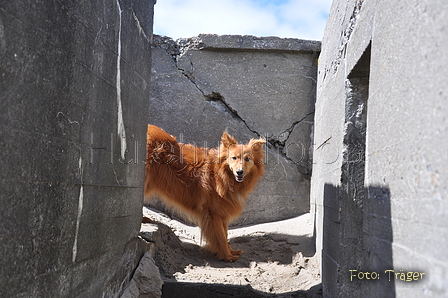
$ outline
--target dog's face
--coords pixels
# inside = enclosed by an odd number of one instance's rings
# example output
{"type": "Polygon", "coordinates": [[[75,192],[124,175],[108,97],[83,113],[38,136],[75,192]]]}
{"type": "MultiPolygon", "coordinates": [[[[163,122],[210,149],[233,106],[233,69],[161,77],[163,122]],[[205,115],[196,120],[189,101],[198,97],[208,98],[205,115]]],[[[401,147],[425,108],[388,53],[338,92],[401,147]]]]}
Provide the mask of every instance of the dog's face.
{"type": "Polygon", "coordinates": [[[238,144],[236,140],[231,136],[224,132],[222,136],[222,141],[221,150],[226,157],[226,161],[235,178],[237,182],[243,182],[245,177],[251,171],[254,166],[263,162],[264,153],[262,148],[265,141],[264,139],[252,139],[247,145],[238,144]]]}

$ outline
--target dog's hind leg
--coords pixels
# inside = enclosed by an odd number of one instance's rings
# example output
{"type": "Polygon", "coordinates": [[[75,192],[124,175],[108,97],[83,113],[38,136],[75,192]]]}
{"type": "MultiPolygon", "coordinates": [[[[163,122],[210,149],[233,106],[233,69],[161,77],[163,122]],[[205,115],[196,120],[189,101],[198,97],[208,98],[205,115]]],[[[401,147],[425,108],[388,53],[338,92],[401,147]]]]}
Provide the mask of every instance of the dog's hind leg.
{"type": "Polygon", "coordinates": [[[227,234],[227,229],[225,229],[226,224],[222,219],[217,216],[213,216],[208,213],[203,216],[200,223],[201,232],[207,243],[206,248],[213,253],[217,255],[217,257],[223,260],[231,262],[237,260],[242,252],[237,251],[233,251],[228,243],[227,234]]]}

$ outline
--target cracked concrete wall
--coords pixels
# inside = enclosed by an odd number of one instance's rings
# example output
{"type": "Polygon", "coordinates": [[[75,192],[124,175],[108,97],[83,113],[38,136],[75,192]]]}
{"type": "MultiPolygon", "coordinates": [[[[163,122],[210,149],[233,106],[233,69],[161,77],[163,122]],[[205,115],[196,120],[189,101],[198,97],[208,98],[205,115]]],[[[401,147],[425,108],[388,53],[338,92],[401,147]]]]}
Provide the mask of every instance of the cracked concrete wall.
{"type": "Polygon", "coordinates": [[[268,140],[267,150],[266,174],[260,181],[254,193],[249,200],[243,214],[234,224],[252,224],[289,218],[309,211],[309,177],[311,173],[311,138],[313,122],[317,65],[317,58],[320,48],[319,42],[271,37],[201,35],[197,37],[175,41],[166,37],[155,36],[153,48],[153,60],[151,96],[148,122],[160,126],[183,142],[194,143],[200,146],[214,147],[218,146],[221,134],[226,129],[242,142],[247,142],[251,137],[263,136],[268,140]]]}
{"type": "Polygon", "coordinates": [[[0,5],[0,168],[0,297],[117,297],[128,283],[146,247],[138,237],[142,211],[147,109],[149,95],[153,6],[153,1],[140,0],[94,1],[3,1],[0,5]]]}
{"type": "Polygon", "coordinates": [[[448,145],[447,67],[448,52],[441,50],[448,46],[446,31],[448,24],[448,1],[395,1],[391,10],[391,1],[377,0],[334,0],[322,44],[318,73],[313,162],[313,174],[311,184],[311,209],[316,215],[317,251],[320,255],[324,297],[447,297],[448,256],[446,250],[448,243],[447,213],[448,209],[448,156],[445,149],[448,145]],[[424,273],[422,280],[402,281],[393,275],[390,281],[385,271],[424,273]],[[351,280],[349,270],[378,273],[381,280],[351,280]],[[365,134],[364,140],[358,136],[358,131],[365,134]]]}

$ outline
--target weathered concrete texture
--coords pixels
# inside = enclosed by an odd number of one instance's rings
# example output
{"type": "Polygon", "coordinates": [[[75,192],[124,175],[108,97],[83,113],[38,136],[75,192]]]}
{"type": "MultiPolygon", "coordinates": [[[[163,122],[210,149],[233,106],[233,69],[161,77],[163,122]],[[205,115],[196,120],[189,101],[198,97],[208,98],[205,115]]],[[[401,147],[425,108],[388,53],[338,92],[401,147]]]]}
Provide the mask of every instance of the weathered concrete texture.
{"type": "Polygon", "coordinates": [[[323,289],[324,295],[330,297],[446,297],[448,293],[446,278],[448,271],[448,257],[446,250],[448,243],[447,213],[448,207],[448,156],[443,148],[448,148],[447,68],[448,52],[440,50],[448,46],[448,39],[445,31],[448,26],[448,1],[396,1],[391,9],[390,2],[381,0],[335,0],[333,4],[323,40],[319,64],[314,138],[313,173],[311,184],[311,210],[316,213],[317,252],[321,254],[323,289]],[[424,273],[423,280],[408,282],[392,277],[390,282],[384,270],[394,270],[399,273],[408,271],[424,273]],[[350,280],[350,270],[380,273],[380,281],[350,280]],[[364,125],[365,140],[361,137],[364,125]]]}
{"type": "Polygon", "coordinates": [[[166,37],[154,36],[151,103],[148,122],[160,126],[183,142],[195,143],[199,146],[217,147],[222,133],[226,129],[242,142],[247,142],[251,137],[264,136],[268,138],[266,173],[249,201],[243,215],[235,224],[250,224],[287,218],[309,211],[309,175],[311,171],[311,161],[309,155],[311,148],[311,134],[314,109],[316,72],[316,60],[319,48],[318,42],[273,38],[258,38],[251,36],[233,36],[202,35],[189,39],[182,39],[176,42],[166,37]]]}
{"type": "Polygon", "coordinates": [[[241,51],[252,50],[270,51],[313,52],[318,53],[320,50],[321,42],[319,41],[304,40],[292,38],[266,37],[259,37],[248,35],[240,36],[242,35],[224,35],[202,34],[198,36],[186,39],[181,39],[178,41],[181,46],[188,46],[188,48],[193,48],[199,50],[205,49],[210,50],[216,49],[221,51],[225,49],[230,50],[237,50],[241,51]]]}
{"type": "Polygon", "coordinates": [[[3,1],[0,5],[0,163],[1,167],[0,178],[0,297],[117,297],[125,287],[145,250],[137,236],[140,227],[144,170],[144,154],[147,102],[149,96],[150,64],[153,5],[152,1],[52,1],[3,1]]]}

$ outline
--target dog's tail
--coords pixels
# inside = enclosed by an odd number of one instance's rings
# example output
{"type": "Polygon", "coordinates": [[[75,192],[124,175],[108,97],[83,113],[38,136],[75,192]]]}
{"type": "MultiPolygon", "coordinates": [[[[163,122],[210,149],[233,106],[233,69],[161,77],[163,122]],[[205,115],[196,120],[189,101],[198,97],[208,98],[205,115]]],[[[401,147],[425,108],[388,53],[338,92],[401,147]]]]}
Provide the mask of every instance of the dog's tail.
{"type": "Polygon", "coordinates": [[[169,134],[159,127],[158,127],[154,125],[148,124],[147,133],[147,141],[149,145],[150,141],[152,143],[160,142],[161,143],[165,142],[173,144],[177,143],[176,137],[173,136],[169,134]]]}
{"type": "Polygon", "coordinates": [[[179,146],[175,137],[169,134],[162,129],[156,126],[152,125],[148,125],[147,134],[147,166],[153,163],[160,164],[169,164],[178,160],[180,151],[179,146]]]}
{"type": "Polygon", "coordinates": [[[161,165],[178,164],[176,162],[179,158],[179,145],[177,142],[175,137],[169,134],[159,127],[152,125],[148,125],[147,132],[147,139],[146,174],[144,188],[144,194],[145,200],[149,200],[152,195],[153,195],[150,183],[152,177],[154,177],[160,174],[159,167],[161,165]]]}

